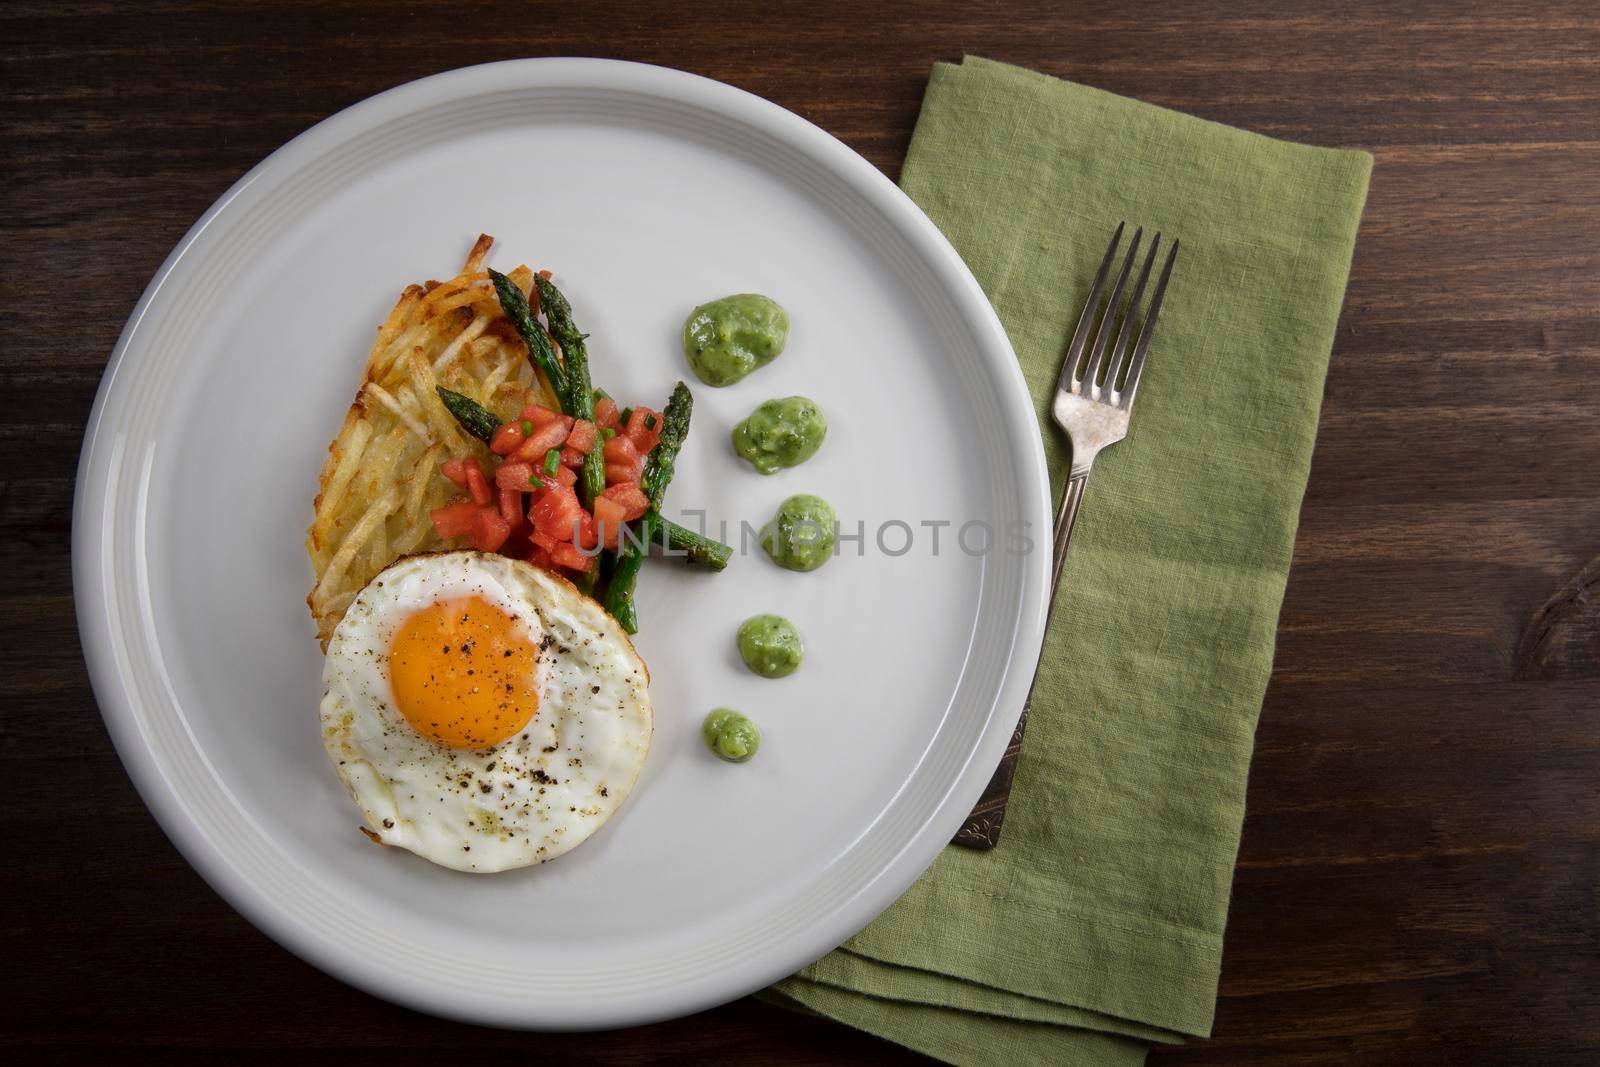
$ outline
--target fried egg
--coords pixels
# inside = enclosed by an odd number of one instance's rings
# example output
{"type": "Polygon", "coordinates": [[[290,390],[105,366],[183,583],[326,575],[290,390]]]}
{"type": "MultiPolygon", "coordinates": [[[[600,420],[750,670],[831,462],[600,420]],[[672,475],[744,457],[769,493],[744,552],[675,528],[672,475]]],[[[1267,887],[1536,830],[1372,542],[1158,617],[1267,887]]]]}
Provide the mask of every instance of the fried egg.
{"type": "Polygon", "coordinates": [[[637,779],[649,748],[653,722],[646,668],[617,621],[566,581],[524,562],[493,554],[462,551],[403,558],[380,573],[359,593],[333,634],[326,653],[320,714],[325,747],[340,778],[365,816],[367,836],[456,870],[488,874],[554,859],[587,839],[617,811],[637,779]]]}

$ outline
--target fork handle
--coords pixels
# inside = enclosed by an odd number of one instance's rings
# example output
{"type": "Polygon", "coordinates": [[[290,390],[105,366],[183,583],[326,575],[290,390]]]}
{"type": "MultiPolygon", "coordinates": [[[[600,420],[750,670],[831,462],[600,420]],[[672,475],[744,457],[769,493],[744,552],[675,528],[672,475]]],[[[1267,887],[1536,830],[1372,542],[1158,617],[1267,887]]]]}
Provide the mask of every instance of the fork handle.
{"type": "Polygon", "coordinates": [[[1089,467],[1080,468],[1074,467],[1069,476],[1054,525],[1053,557],[1050,602],[1053,603],[1061,579],[1064,562],[1079,508],[1090,471],[1089,467]]]}
{"type": "MultiPolygon", "coordinates": [[[[953,844],[977,850],[988,850],[996,847],[1003,822],[1012,781],[1025,729],[1030,715],[1033,692],[1032,684],[1008,747],[989,784],[966,822],[953,838],[953,844]]],[[[1062,574],[1063,564],[1090,469],[1089,464],[1074,466],[1068,478],[1054,526],[1053,557],[1050,603],[1053,604],[1062,574]]]]}

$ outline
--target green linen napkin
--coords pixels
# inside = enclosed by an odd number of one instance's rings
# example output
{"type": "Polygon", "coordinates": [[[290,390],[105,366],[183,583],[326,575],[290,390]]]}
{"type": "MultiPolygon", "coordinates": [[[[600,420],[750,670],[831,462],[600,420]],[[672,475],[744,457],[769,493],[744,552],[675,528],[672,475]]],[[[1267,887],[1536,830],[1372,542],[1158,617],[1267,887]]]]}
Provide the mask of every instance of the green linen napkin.
{"type": "Polygon", "coordinates": [[[1100,455],[1081,513],[1041,662],[1030,723],[999,849],[988,853],[949,847],[902,899],[850,942],[766,994],[955,1063],[1142,1064],[1149,1044],[1209,1034],[1256,720],[1272,662],[1276,625],[1318,421],[1321,391],[1371,167],[1369,155],[1288,144],[987,60],[935,66],[901,182],[965,258],[1004,322],[1036,401],[1057,494],[1069,451],[1049,419],[1047,400],[1083,299],[1112,230],[1121,219],[1182,241],[1127,440],[1100,455]]]}

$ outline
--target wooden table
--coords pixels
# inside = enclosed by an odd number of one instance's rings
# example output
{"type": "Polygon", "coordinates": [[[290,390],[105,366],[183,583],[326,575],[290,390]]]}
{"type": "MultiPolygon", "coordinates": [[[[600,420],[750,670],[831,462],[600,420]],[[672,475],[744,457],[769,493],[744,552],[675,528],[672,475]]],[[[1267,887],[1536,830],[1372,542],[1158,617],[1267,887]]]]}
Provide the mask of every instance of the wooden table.
{"type": "Polygon", "coordinates": [[[1254,766],[1213,1041],[1155,1053],[1155,1063],[1511,1062],[1600,1061],[1600,600],[1600,364],[1600,15],[1591,3],[1423,5],[1355,2],[1284,18],[1260,0],[1189,13],[1170,3],[886,5],[875,15],[821,0],[770,13],[758,5],[271,3],[231,11],[178,0],[157,5],[13,2],[0,11],[3,86],[0,221],[5,418],[0,500],[1,809],[4,813],[2,1039],[40,1061],[158,1050],[168,1062],[280,1050],[327,1050],[366,1063],[503,1052],[585,1062],[879,1063],[915,1059],[864,1035],[745,1001],[677,1022],[598,1036],[533,1036],[472,1029],[399,1010],[327,978],[265,939],[212,893],[169,845],[129,786],[100,722],[77,648],[69,575],[70,496],[80,436],[105,361],[143,286],[191,222],[247,168],[305,127],[379,90],[447,68],[517,56],[588,54],[681,66],[763,95],[831,130],[892,176],[898,172],[931,63],[982,53],[1278,137],[1371,149],[1378,158],[1338,339],[1254,766]]]}

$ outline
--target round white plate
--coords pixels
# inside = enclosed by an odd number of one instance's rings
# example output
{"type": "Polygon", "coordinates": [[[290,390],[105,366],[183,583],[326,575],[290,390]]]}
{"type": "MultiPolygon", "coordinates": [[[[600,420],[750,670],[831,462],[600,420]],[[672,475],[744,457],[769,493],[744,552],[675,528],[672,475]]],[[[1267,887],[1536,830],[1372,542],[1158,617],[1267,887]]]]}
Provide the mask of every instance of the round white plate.
{"type": "Polygon", "coordinates": [[[1047,587],[1048,489],[1036,419],[1005,334],[974,279],[926,217],[872,166],[813,125],[749,94],[677,71],[615,62],[561,59],[507,62],[443,74],[384,93],[318,124],[251,171],[194,225],[149,286],[113,353],[86,435],[73,521],[78,618],[97,697],[126,767],[168,835],[224,898],[286,947],[349,983],[424,1011],[506,1027],[591,1028],[637,1023],[701,1009],[763,987],[837,946],[892,902],[935,858],[979,795],[1015,724],[1039,653],[1047,587]],[[778,570],[751,541],[722,575],[654,562],[640,580],[641,652],[653,669],[657,735],[639,786],[616,818],[574,853],[542,866],[494,876],[461,875],[368,843],[320,745],[320,657],[303,599],[311,576],[302,545],[322,456],[358,383],[373,332],[406,282],[452,275],[480,230],[499,239],[491,263],[553,268],[590,340],[595,379],[617,397],[659,404],[678,377],[691,381],[697,404],[668,509],[702,508],[738,548],[741,519],[758,527],[787,494],[816,491],[866,536],[811,575],[778,570]],[[682,322],[695,303],[739,290],[769,293],[788,308],[794,327],[787,352],[742,383],[719,391],[695,382],[678,347],[682,322]],[[731,454],[729,428],[761,400],[801,392],[819,401],[831,424],[823,450],[803,467],[764,479],[731,454]],[[805,667],[782,681],[759,679],[739,664],[732,635],[743,617],[768,610],[794,618],[809,643],[805,667]],[[761,754],[746,766],[719,763],[702,748],[697,725],[718,704],[745,709],[765,732],[761,754]],[[1023,553],[1006,533],[1024,526],[1035,545],[1023,553]]]}

